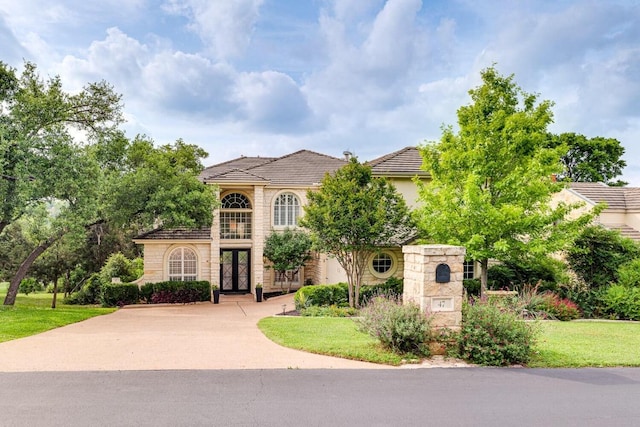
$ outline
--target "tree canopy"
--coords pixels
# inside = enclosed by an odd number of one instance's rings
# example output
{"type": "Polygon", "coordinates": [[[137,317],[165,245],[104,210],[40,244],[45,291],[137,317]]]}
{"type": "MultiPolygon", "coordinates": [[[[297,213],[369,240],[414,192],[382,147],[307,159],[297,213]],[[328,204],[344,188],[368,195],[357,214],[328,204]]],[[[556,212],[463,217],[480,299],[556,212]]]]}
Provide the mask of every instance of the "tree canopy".
{"type": "Polygon", "coordinates": [[[350,162],[332,175],[326,174],[319,191],[308,191],[308,202],[304,209],[305,214],[299,223],[311,231],[316,248],[335,257],[347,274],[349,290],[349,302],[352,307],[357,305],[361,283],[369,257],[381,248],[402,244],[415,233],[408,208],[403,198],[386,178],[372,177],[371,168],[352,158],[350,162]]]}
{"type": "Polygon", "coordinates": [[[265,240],[265,245],[263,254],[272,263],[271,268],[282,276],[289,285],[288,291],[290,291],[290,282],[293,277],[305,264],[310,258],[312,243],[310,236],[304,231],[286,228],[282,231],[278,231],[274,230],[265,240]]]}
{"type": "Polygon", "coordinates": [[[547,126],[552,122],[551,101],[538,101],[536,95],[526,93],[515,84],[513,76],[503,77],[492,67],[481,71],[482,85],[469,91],[472,101],[470,105],[460,107],[457,112],[459,128],[457,133],[450,127],[445,127],[440,141],[425,144],[421,148],[425,169],[431,174],[432,182],[425,184],[419,183],[422,205],[418,211],[419,226],[430,241],[466,246],[468,258],[480,263],[482,292],[486,291],[488,259],[502,260],[534,257],[565,248],[580,227],[591,218],[585,215],[574,221],[567,220],[568,213],[575,207],[562,204],[550,207],[551,195],[563,187],[550,178],[561,171],[560,158],[564,154],[563,147],[547,148],[547,126]]]}
{"type": "Polygon", "coordinates": [[[583,135],[572,133],[562,133],[561,135],[550,135],[550,147],[566,146],[567,152],[560,157],[564,169],[558,174],[559,179],[575,182],[602,182],[612,186],[625,186],[626,182],[614,179],[621,175],[626,163],[622,158],[625,150],[618,139],[600,137],[588,138],[583,135]]]}
{"type": "Polygon", "coordinates": [[[0,195],[3,199],[0,215],[0,236],[7,226],[39,207],[45,208],[46,225],[33,241],[31,252],[22,260],[11,281],[4,304],[9,306],[14,303],[19,284],[31,266],[42,253],[65,236],[71,234],[86,236],[86,231],[100,224],[107,224],[115,228],[134,226],[140,231],[159,225],[172,226],[176,225],[195,226],[210,224],[214,199],[212,189],[197,179],[202,169],[201,159],[207,155],[202,149],[179,140],[174,144],[155,147],[149,138],[138,137],[131,141],[116,127],[120,122],[120,98],[105,82],[90,84],[76,96],[64,93],[59,77],[44,80],[40,79],[33,64],[27,63],[21,77],[0,62],[0,195]]]}

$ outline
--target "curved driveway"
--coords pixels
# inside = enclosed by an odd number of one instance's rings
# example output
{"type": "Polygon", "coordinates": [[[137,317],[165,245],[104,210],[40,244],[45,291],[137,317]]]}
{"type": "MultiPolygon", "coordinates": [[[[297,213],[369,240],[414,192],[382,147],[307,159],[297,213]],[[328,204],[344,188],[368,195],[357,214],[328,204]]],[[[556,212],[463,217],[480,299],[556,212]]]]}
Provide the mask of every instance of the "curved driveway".
{"type": "Polygon", "coordinates": [[[201,303],[191,305],[126,307],[111,314],[96,317],[37,335],[0,344],[1,370],[5,372],[48,371],[158,370],[193,369],[233,369],[320,368],[361,369],[390,368],[386,366],[312,354],[282,347],[267,339],[256,326],[258,319],[281,312],[285,303],[288,311],[294,307],[292,294],[257,303],[247,297],[221,297],[221,304],[201,303]]]}

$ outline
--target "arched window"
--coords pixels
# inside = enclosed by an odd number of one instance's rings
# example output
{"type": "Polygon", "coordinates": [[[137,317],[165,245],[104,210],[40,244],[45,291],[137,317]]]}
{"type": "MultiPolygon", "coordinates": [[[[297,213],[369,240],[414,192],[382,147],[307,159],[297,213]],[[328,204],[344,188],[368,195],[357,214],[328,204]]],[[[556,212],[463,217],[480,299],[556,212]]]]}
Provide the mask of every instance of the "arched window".
{"type": "Polygon", "coordinates": [[[176,281],[193,281],[197,279],[197,257],[194,251],[188,248],[181,247],[172,251],[169,257],[169,280],[176,281]]]}
{"type": "Polygon", "coordinates": [[[296,226],[300,212],[300,203],[296,195],[292,193],[283,193],[276,198],[274,204],[274,226],[296,226]]]}
{"type": "Polygon", "coordinates": [[[251,203],[247,196],[240,193],[230,193],[223,197],[221,201],[220,222],[220,239],[251,239],[252,219],[251,203]]]}

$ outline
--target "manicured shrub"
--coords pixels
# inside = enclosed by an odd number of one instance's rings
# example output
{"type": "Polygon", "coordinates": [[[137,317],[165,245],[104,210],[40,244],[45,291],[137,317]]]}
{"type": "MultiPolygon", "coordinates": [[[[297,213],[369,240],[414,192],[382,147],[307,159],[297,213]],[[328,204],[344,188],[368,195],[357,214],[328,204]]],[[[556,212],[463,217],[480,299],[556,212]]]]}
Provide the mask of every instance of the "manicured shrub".
{"type": "Polygon", "coordinates": [[[349,307],[340,307],[334,305],[330,306],[311,306],[304,308],[300,310],[300,315],[307,317],[349,317],[357,315],[358,311],[357,309],[349,307]]]}
{"type": "Polygon", "coordinates": [[[119,283],[115,284],[107,284],[102,287],[101,300],[103,307],[111,307],[135,304],[139,303],[139,292],[137,284],[124,284],[119,283]]]}
{"type": "Polygon", "coordinates": [[[463,321],[461,330],[457,337],[458,341],[459,356],[473,363],[482,365],[497,366],[526,363],[530,360],[536,332],[533,324],[522,321],[513,312],[500,310],[500,308],[493,305],[476,300],[471,304],[465,304],[463,311],[463,321]]]}
{"type": "Polygon", "coordinates": [[[164,281],[166,282],[148,283],[142,286],[140,293],[142,298],[148,303],[158,304],[161,303],[180,303],[185,304],[200,301],[209,301],[211,298],[211,289],[209,281],[164,281]]]}
{"type": "Polygon", "coordinates": [[[611,318],[617,319],[636,320],[640,320],[640,287],[633,287],[631,288],[620,285],[613,285],[603,290],[600,296],[602,307],[604,314],[611,318]]]}
{"type": "Polygon", "coordinates": [[[294,297],[294,301],[298,310],[306,306],[329,306],[333,305],[340,306],[348,306],[348,285],[345,283],[337,283],[339,284],[327,285],[320,285],[304,286],[297,291],[294,297]]]}
{"type": "Polygon", "coordinates": [[[429,355],[427,343],[431,336],[430,319],[416,304],[403,304],[396,299],[379,296],[372,299],[365,307],[360,310],[360,317],[357,321],[360,329],[377,339],[387,348],[397,353],[410,353],[418,355],[429,355]]]}

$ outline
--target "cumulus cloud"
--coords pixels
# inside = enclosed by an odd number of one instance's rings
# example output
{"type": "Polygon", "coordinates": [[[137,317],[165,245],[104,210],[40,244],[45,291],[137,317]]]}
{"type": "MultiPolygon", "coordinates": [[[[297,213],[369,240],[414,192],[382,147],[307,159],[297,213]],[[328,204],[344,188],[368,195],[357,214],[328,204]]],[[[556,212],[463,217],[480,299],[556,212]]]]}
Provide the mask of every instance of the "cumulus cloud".
{"type": "Polygon", "coordinates": [[[287,133],[292,131],[303,130],[310,125],[311,113],[305,97],[296,84],[290,77],[282,73],[269,71],[260,73],[246,73],[240,76],[235,92],[236,98],[242,106],[241,110],[249,122],[261,129],[278,133],[283,132],[287,133]]]}
{"type": "Polygon", "coordinates": [[[254,26],[259,17],[259,9],[264,0],[209,1],[205,0],[168,0],[163,7],[167,12],[186,16],[190,21],[189,28],[197,34],[208,47],[210,52],[218,59],[234,58],[242,54],[250,42],[254,26]]]}

